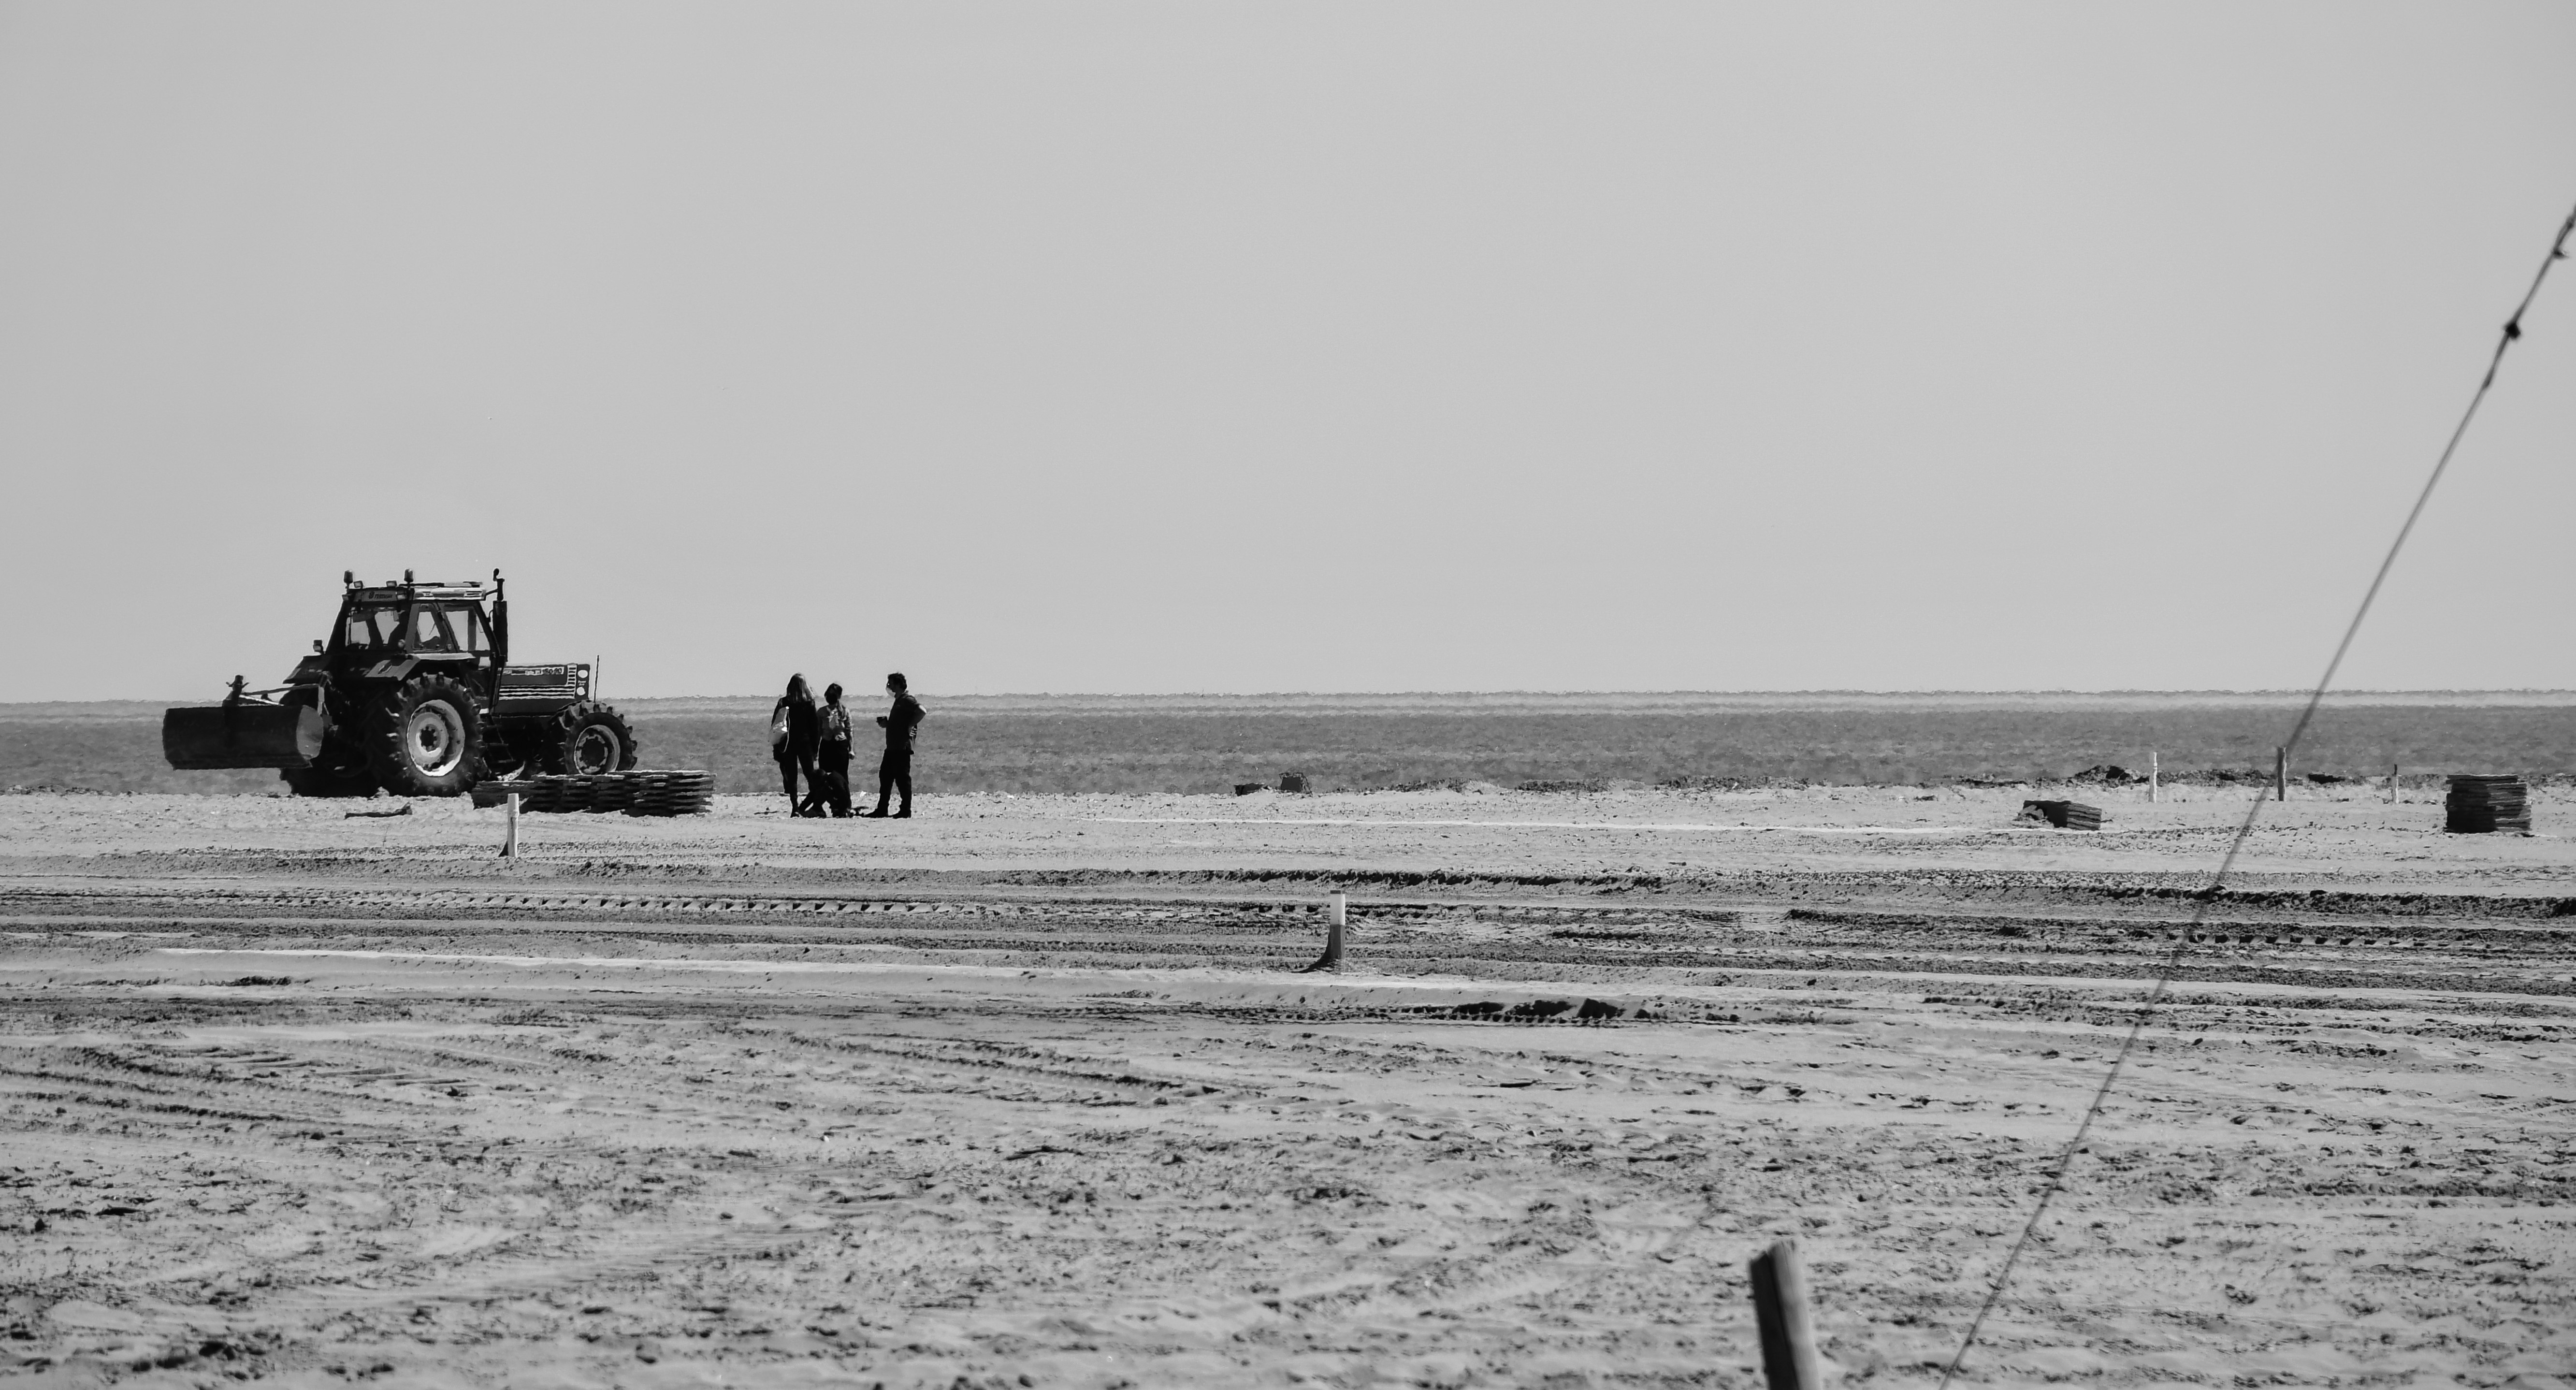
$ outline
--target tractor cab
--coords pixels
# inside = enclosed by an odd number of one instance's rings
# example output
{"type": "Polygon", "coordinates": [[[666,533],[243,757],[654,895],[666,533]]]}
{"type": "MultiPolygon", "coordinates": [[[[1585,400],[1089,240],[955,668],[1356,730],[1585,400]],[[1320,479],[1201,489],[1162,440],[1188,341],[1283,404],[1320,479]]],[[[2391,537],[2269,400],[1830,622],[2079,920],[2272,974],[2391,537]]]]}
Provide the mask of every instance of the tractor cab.
{"type": "Polygon", "coordinates": [[[340,640],[343,646],[353,649],[374,648],[387,651],[483,654],[491,647],[480,607],[462,604],[386,604],[353,606],[342,618],[340,640]]]}
{"type": "Polygon", "coordinates": [[[345,574],[342,607],[329,636],[288,678],[291,684],[328,675],[346,679],[399,679],[429,663],[488,697],[494,685],[493,675],[505,659],[506,601],[498,583],[412,583],[361,586],[345,574]]]}

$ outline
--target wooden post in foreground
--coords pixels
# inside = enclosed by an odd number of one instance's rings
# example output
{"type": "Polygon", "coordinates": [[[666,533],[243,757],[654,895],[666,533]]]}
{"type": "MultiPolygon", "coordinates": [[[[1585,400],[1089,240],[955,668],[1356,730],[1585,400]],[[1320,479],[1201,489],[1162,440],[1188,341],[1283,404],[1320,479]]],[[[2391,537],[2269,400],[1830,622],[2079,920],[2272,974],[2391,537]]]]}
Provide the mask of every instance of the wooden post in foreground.
{"type": "Polygon", "coordinates": [[[507,826],[502,858],[515,860],[518,856],[518,825],[520,806],[520,795],[514,791],[507,795],[507,826]]]}
{"type": "Polygon", "coordinates": [[[1749,1263],[1764,1368],[1769,1390],[1819,1390],[1820,1383],[1802,1267],[1794,1239],[1782,1238],[1749,1263]]]}
{"type": "Polygon", "coordinates": [[[2160,800],[2159,762],[2157,752],[2150,750],[2150,765],[2148,777],[2151,804],[2160,800]]]}
{"type": "Polygon", "coordinates": [[[2286,746],[2277,746],[2276,751],[2275,782],[2276,801],[2285,801],[2287,780],[2286,746]]]}
{"type": "Polygon", "coordinates": [[[2387,800],[2389,804],[2395,804],[2398,798],[2398,788],[2399,766],[2393,762],[2389,776],[2387,790],[2387,800]]]}

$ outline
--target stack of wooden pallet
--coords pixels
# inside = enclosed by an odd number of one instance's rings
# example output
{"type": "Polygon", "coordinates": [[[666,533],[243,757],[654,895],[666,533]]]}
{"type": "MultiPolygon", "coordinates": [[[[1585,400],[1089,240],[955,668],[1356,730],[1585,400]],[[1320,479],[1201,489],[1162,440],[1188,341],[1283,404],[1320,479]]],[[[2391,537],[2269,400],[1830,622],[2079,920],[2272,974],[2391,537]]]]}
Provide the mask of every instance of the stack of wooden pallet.
{"type": "Polygon", "coordinates": [[[476,806],[495,807],[514,792],[521,796],[521,810],[533,813],[621,812],[639,816],[671,816],[706,813],[711,807],[713,775],[703,771],[626,771],[600,774],[546,775],[477,784],[472,794],[476,806]]]}
{"type": "Polygon", "coordinates": [[[2531,833],[2527,785],[2519,778],[2511,775],[2459,774],[2450,777],[2446,806],[2446,830],[2452,833],[2531,833]]]}
{"type": "Polygon", "coordinates": [[[2020,819],[2043,820],[2055,828],[2094,831],[2100,830],[2104,814],[2099,808],[2081,803],[2059,800],[2025,800],[2020,819]]]}
{"type": "Polygon", "coordinates": [[[713,792],[713,774],[703,771],[656,771],[619,774],[635,783],[632,799],[623,809],[630,816],[673,816],[705,813],[710,809],[713,792]]]}

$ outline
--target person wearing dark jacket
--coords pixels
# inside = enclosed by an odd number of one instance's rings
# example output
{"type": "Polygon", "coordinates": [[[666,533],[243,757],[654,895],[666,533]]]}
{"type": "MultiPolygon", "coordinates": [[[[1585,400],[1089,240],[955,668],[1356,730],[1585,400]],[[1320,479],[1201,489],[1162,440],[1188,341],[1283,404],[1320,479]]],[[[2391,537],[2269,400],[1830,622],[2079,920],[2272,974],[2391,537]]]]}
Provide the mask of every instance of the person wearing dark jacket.
{"type": "Polygon", "coordinates": [[[832,818],[852,817],[849,769],[852,759],[854,743],[848,712],[842,704],[843,686],[834,682],[825,690],[825,704],[819,712],[818,760],[822,786],[815,798],[818,803],[828,802],[832,818]]]}
{"type": "Polygon", "coordinates": [[[894,700],[888,714],[875,719],[886,732],[885,749],[880,762],[878,801],[868,818],[886,818],[890,791],[900,790],[901,808],[892,818],[910,818],[913,794],[910,765],[916,730],[925,714],[917,701],[909,695],[906,677],[900,672],[889,674],[885,687],[894,700]]]}
{"type": "Polygon", "coordinates": [[[772,728],[773,752],[779,766],[791,815],[821,814],[819,808],[810,811],[799,802],[798,778],[801,771],[808,792],[820,793],[817,763],[819,721],[810,688],[801,673],[792,675],[784,693],[773,709],[772,728]]]}

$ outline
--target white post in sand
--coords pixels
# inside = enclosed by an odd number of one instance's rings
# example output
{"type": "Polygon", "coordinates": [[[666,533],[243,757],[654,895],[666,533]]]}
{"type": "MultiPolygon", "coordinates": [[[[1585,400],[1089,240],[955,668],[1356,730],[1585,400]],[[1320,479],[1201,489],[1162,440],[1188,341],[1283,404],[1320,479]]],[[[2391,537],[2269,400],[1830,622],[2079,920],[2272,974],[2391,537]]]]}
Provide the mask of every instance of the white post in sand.
{"type": "Polygon", "coordinates": [[[1347,906],[1346,893],[1336,892],[1330,895],[1327,945],[1322,957],[1302,972],[1337,971],[1341,968],[1344,955],[1347,906]]]}
{"type": "Polygon", "coordinates": [[[2387,800],[2389,804],[2396,804],[2398,797],[2398,788],[2399,766],[2393,761],[2387,787],[2387,800]]]}
{"type": "Polygon", "coordinates": [[[1821,1383],[1802,1264],[1795,1241],[1784,1237],[1751,1261],[1750,1272],[1765,1379],[1770,1390],[1817,1390],[1821,1383]]]}
{"type": "Polygon", "coordinates": [[[2148,778],[2151,803],[2160,801],[2160,788],[2158,754],[2151,749],[2150,756],[2150,768],[2148,778]]]}
{"type": "Polygon", "coordinates": [[[518,858],[518,823],[520,807],[520,796],[514,791],[507,795],[507,826],[502,856],[506,859],[518,858]]]}

